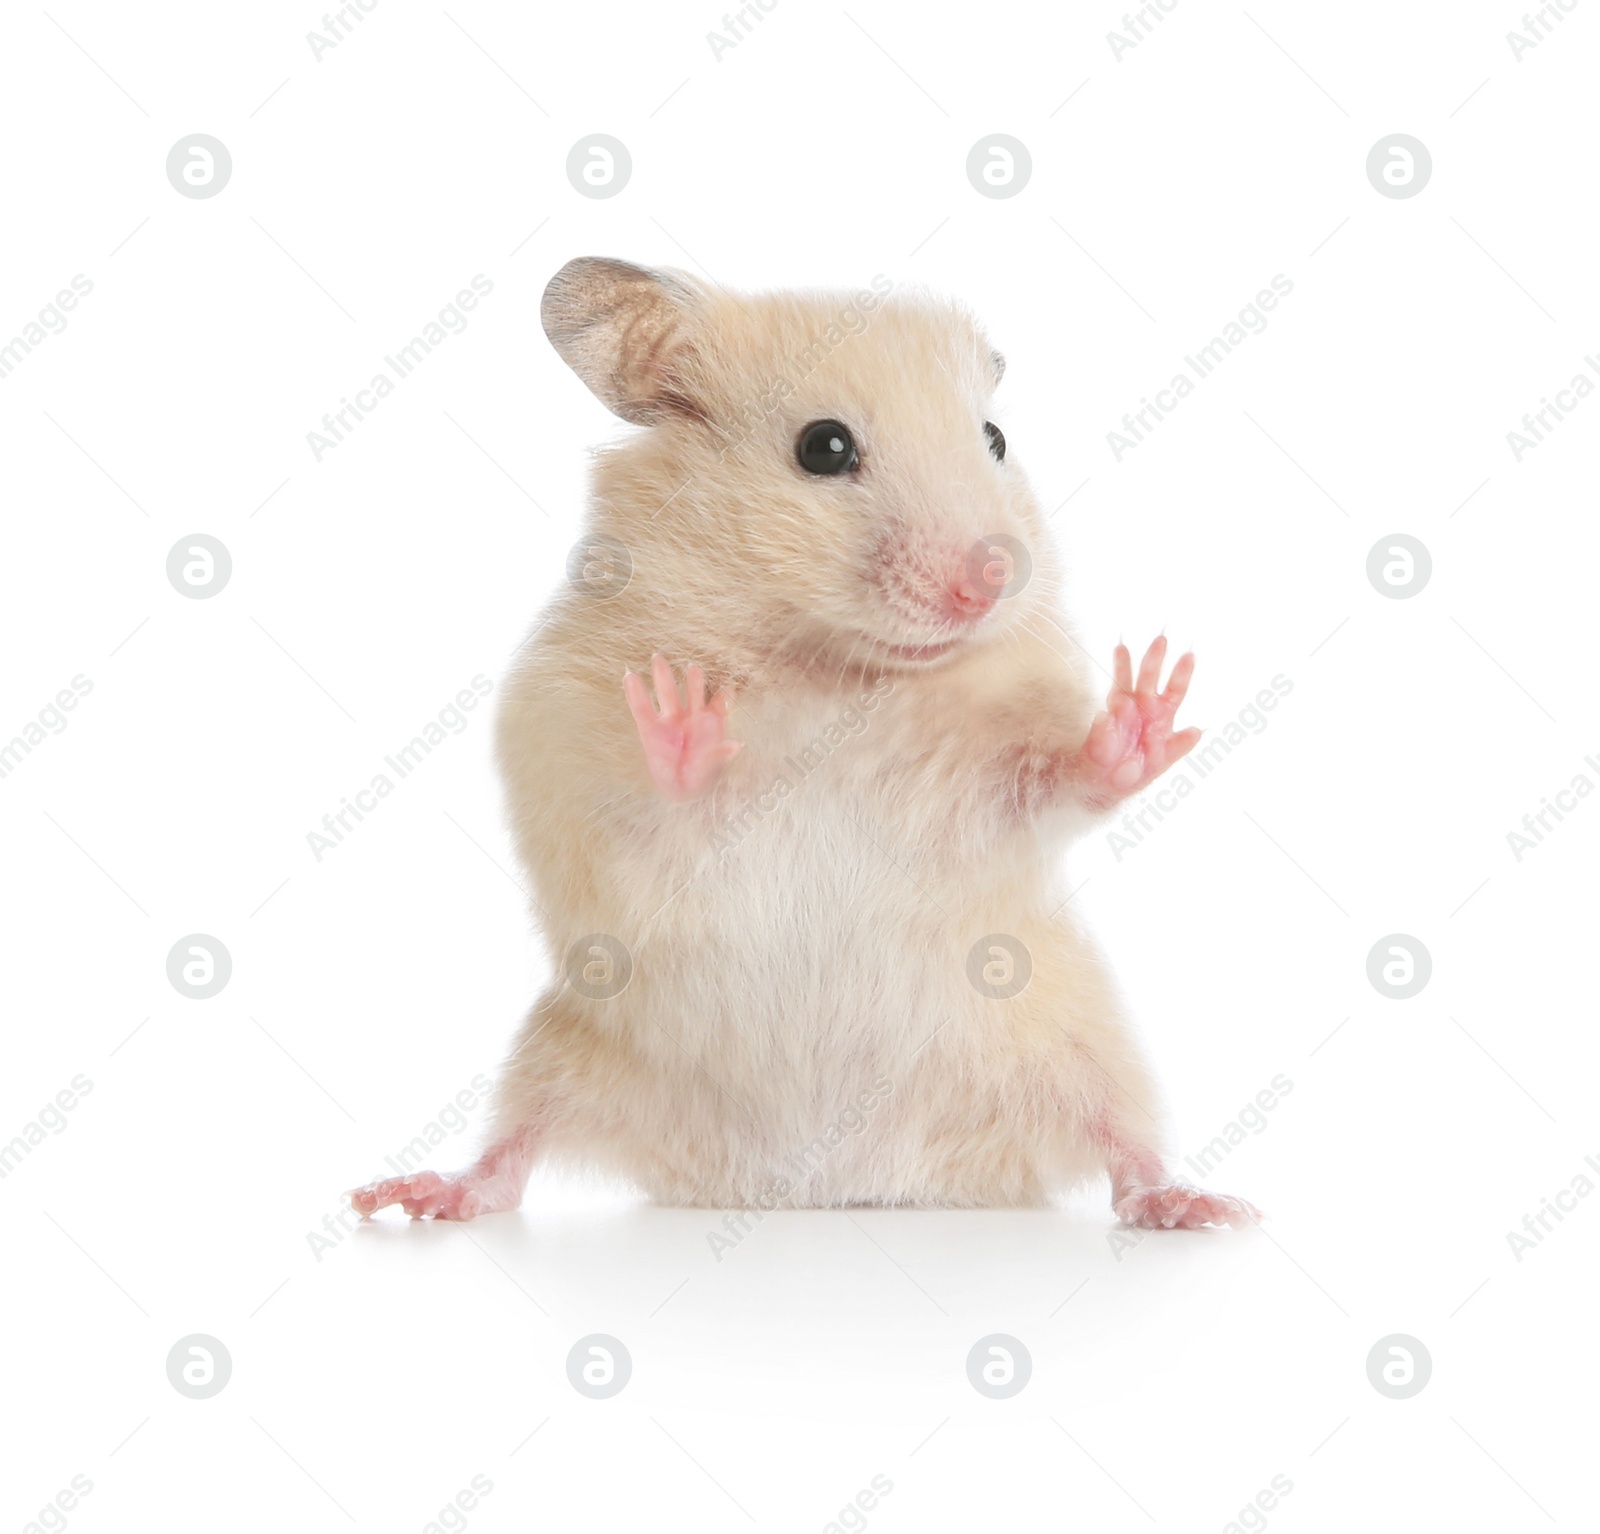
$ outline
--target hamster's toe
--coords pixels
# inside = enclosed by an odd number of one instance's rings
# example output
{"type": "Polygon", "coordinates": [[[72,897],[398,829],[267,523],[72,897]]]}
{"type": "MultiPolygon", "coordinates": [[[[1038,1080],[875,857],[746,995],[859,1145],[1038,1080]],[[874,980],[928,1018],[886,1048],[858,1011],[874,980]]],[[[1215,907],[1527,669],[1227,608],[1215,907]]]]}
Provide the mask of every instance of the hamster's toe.
{"type": "Polygon", "coordinates": [[[468,1221],[483,1211],[483,1199],[468,1177],[445,1177],[432,1171],[376,1181],[347,1194],[353,1207],[365,1218],[384,1208],[398,1203],[413,1218],[435,1218],[468,1221]]]}
{"type": "Polygon", "coordinates": [[[518,1208],[533,1158],[534,1133],[526,1126],[489,1146],[474,1166],[464,1171],[443,1175],[429,1170],[377,1181],[346,1193],[354,1209],[365,1218],[390,1205],[399,1204],[411,1217],[466,1221],[484,1215],[518,1208]]]}
{"type": "Polygon", "coordinates": [[[1127,1224],[1148,1229],[1191,1229],[1224,1225],[1241,1229],[1262,1219],[1261,1212],[1246,1200],[1229,1195],[1212,1193],[1178,1184],[1165,1187],[1136,1190],[1117,1201],[1114,1213],[1127,1224]]]}

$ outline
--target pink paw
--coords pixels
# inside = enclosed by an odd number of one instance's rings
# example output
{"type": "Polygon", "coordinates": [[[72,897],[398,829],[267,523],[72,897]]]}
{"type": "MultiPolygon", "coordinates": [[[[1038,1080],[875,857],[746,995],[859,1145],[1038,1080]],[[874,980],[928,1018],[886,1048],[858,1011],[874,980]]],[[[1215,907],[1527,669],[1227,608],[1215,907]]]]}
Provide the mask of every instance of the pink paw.
{"type": "Polygon", "coordinates": [[[706,702],[704,673],[698,665],[689,665],[686,674],[686,700],[681,698],[671,666],[658,654],[651,661],[657,704],[653,707],[644,681],[630,670],[624,674],[624,693],[637,726],[651,780],[666,799],[683,802],[706,794],[741,747],[741,743],[726,738],[726,723],[733,701],[725,689],[706,702]]]}
{"type": "Polygon", "coordinates": [[[421,1172],[400,1177],[381,1180],[347,1193],[353,1208],[364,1217],[397,1203],[412,1217],[465,1221],[488,1211],[486,1199],[471,1174],[443,1175],[432,1172],[421,1172]]]}
{"type": "Polygon", "coordinates": [[[467,1221],[484,1214],[518,1208],[536,1149],[537,1133],[530,1127],[523,1127],[488,1147],[475,1165],[464,1172],[444,1175],[428,1171],[380,1180],[346,1194],[355,1210],[365,1218],[390,1205],[399,1204],[411,1217],[467,1221]]]}
{"type": "Polygon", "coordinates": [[[1195,1229],[1210,1225],[1225,1225],[1238,1229],[1261,1219],[1260,1211],[1243,1199],[1174,1184],[1166,1187],[1137,1189],[1116,1200],[1113,1211],[1125,1224],[1150,1229],[1195,1229]]]}
{"type": "Polygon", "coordinates": [[[1091,797],[1106,803],[1142,789],[1193,748],[1202,733],[1194,727],[1172,734],[1174,717],[1187,691],[1194,667],[1193,654],[1184,654],[1173,667],[1165,692],[1157,691],[1167,643],[1164,635],[1152,642],[1134,681],[1129,650],[1120,643],[1114,654],[1115,676],[1105,709],[1095,717],[1079,755],[1079,774],[1091,797]]]}

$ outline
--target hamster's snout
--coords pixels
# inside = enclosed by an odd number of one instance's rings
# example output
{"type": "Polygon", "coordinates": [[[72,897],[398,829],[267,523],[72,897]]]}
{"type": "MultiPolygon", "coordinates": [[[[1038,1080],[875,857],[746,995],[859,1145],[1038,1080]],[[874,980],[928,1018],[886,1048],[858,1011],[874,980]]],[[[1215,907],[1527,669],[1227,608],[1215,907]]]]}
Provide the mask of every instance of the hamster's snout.
{"type": "Polygon", "coordinates": [[[995,595],[985,588],[986,582],[976,579],[964,568],[947,583],[945,617],[950,621],[974,622],[988,612],[994,605],[995,595]]]}
{"type": "Polygon", "coordinates": [[[901,536],[888,536],[878,548],[873,580],[881,606],[891,616],[899,633],[878,638],[879,645],[895,660],[932,662],[976,635],[996,606],[1005,584],[1005,576],[995,576],[981,542],[969,547],[901,536]]]}

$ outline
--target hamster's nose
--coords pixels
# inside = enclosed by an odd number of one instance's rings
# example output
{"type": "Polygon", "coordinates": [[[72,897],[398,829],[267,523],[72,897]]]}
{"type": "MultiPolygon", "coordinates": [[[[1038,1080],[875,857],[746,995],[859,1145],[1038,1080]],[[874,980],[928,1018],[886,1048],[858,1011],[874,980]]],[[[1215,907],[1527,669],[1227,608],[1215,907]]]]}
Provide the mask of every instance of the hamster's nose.
{"type": "Polygon", "coordinates": [[[994,606],[995,597],[968,573],[964,571],[949,582],[947,590],[949,615],[954,620],[977,621],[994,606]]]}

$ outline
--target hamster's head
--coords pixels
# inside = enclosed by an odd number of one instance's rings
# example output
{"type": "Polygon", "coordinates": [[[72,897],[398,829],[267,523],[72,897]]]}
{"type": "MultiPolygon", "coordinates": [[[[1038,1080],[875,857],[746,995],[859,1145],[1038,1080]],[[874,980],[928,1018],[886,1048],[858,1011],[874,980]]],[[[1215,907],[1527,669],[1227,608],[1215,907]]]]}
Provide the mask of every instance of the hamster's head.
{"type": "Polygon", "coordinates": [[[629,548],[636,582],[663,604],[689,604],[703,627],[772,658],[819,669],[931,667],[966,649],[996,642],[1032,608],[1036,585],[1054,573],[1032,491],[992,416],[1004,362],[967,314],[947,302],[895,293],[883,277],[862,293],[794,292],[736,295],[675,271],[649,270],[605,258],[580,258],[560,270],[544,294],[541,321],[555,349],[611,411],[649,429],[602,455],[596,481],[597,528],[629,548]]]}

